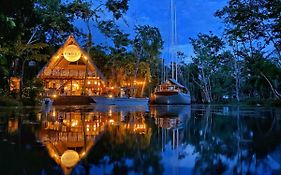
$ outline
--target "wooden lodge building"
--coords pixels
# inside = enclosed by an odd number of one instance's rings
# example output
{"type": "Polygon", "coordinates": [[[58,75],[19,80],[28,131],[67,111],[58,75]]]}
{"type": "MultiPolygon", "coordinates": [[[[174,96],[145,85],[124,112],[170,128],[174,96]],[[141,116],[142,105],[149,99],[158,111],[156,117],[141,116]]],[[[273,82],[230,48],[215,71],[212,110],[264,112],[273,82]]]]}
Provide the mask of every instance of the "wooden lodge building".
{"type": "Polygon", "coordinates": [[[89,54],[84,51],[79,45],[73,36],[71,34],[66,41],[63,46],[61,46],[57,52],[52,56],[50,60],[42,69],[38,74],[37,77],[43,80],[45,92],[45,96],[51,97],[62,96],[74,96],[87,95],[91,96],[103,94],[106,90],[106,80],[103,75],[95,65],[89,54]]]}

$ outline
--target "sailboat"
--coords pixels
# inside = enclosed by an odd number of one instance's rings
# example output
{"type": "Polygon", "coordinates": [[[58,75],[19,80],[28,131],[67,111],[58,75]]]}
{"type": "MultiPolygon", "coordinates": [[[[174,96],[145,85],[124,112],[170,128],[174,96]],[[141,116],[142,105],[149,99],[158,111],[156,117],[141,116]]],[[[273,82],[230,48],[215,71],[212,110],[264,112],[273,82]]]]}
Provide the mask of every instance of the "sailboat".
{"type": "Polygon", "coordinates": [[[161,84],[156,87],[154,92],[150,97],[149,103],[152,104],[157,104],[172,105],[176,105],[191,104],[191,100],[190,93],[187,88],[180,84],[174,79],[170,79],[165,82],[161,84]]]}
{"type": "MultiPolygon", "coordinates": [[[[172,54],[172,78],[165,81],[165,70],[164,73],[164,80],[162,84],[158,85],[155,89],[154,93],[152,93],[149,100],[150,104],[162,104],[166,105],[185,104],[190,104],[191,100],[190,93],[187,88],[180,84],[177,80],[177,60],[176,62],[174,61],[175,57],[174,44],[175,46],[176,38],[176,9],[173,0],[171,0],[171,12],[172,32],[172,49],[173,47],[172,54]]],[[[163,68],[164,66],[164,61],[163,63],[163,68]]]]}

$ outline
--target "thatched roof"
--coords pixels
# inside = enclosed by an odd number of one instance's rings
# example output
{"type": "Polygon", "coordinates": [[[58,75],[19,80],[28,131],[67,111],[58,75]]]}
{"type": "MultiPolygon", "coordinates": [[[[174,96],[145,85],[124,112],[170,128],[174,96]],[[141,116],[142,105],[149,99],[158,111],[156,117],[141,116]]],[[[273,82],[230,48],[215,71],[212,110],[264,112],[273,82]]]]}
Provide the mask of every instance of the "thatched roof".
{"type": "Polygon", "coordinates": [[[38,74],[37,76],[38,78],[42,78],[44,79],[48,74],[47,72],[51,70],[66,70],[64,69],[71,70],[86,70],[86,65],[88,62],[88,71],[89,73],[94,72],[104,81],[106,81],[105,77],[103,75],[100,71],[96,66],[88,53],[83,50],[75,39],[73,35],[70,35],[66,41],[51,58],[48,63],[44,66],[38,74]],[[76,62],[71,62],[65,59],[63,53],[65,49],[65,48],[70,45],[76,45],[79,49],[81,53],[81,55],[80,59],[76,62]]]}

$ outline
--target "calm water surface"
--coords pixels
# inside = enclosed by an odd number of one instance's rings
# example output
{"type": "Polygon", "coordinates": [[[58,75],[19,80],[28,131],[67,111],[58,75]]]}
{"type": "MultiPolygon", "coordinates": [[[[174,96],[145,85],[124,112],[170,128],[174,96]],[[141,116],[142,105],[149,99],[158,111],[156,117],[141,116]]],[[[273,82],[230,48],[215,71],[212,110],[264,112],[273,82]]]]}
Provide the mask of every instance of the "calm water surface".
{"type": "Polygon", "coordinates": [[[105,174],[164,174],[171,175],[206,174],[281,174],[281,109],[273,108],[257,108],[225,106],[206,106],[194,105],[192,106],[71,106],[53,107],[43,109],[39,108],[0,108],[0,174],[105,174]]]}

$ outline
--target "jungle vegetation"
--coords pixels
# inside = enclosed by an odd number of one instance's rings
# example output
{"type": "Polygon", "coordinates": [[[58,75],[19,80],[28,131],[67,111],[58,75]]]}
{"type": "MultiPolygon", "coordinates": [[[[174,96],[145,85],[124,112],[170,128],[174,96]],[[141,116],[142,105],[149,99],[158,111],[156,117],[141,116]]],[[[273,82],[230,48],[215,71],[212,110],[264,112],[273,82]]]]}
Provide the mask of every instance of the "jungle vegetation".
{"type": "MultiPolygon", "coordinates": [[[[161,52],[163,48],[163,41],[159,29],[149,25],[143,25],[127,26],[124,16],[129,8],[129,0],[106,0],[93,3],[83,0],[65,1],[57,0],[53,1],[49,0],[14,0],[10,2],[1,1],[0,6],[0,94],[6,98],[14,98],[27,104],[31,101],[35,101],[42,90],[40,86],[40,81],[35,78],[37,73],[45,64],[66,39],[68,35],[73,34],[90,54],[96,64],[110,81],[117,84],[122,80],[129,81],[136,78],[143,78],[147,83],[143,90],[143,96],[148,96],[161,81],[162,63],[161,52]],[[9,91],[9,80],[11,76],[18,76],[22,81],[20,93],[16,94],[9,91]],[[106,45],[95,42],[93,30],[95,26],[111,43],[106,45]],[[124,23],[128,28],[133,27],[134,33],[130,34],[120,27],[120,23],[124,23]],[[76,20],[83,23],[85,27],[84,31],[75,25],[76,20]]],[[[281,89],[281,2],[277,0],[230,0],[225,7],[217,11],[214,15],[224,23],[224,34],[220,36],[214,35],[215,32],[199,33],[196,37],[190,38],[186,35],[186,43],[191,43],[193,47],[192,63],[187,64],[184,60],[186,59],[185,53],[177,52],[178,57],[179,82],[188,87],[192,96],[192,101],[198,103],[247,102],[251,104],[260,104],[267,103],[280,105],[281,89]]],[[[169,65],[165,65],[167,70],[171,69],[169,65]]]]}

